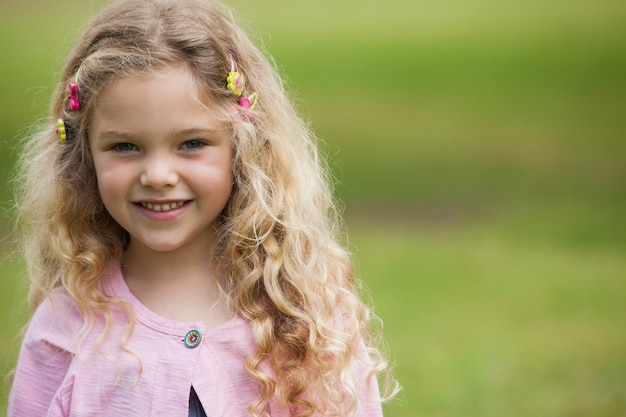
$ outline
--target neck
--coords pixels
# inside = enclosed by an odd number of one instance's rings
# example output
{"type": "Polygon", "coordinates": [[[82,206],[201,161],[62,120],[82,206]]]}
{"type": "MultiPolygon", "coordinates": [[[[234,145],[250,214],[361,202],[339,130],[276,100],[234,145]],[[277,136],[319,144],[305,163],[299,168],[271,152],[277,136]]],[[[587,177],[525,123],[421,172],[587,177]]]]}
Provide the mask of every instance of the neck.
{"type": "Polygon", "coordinates": [[[127,274],[126,279],[140,279],[156,285],[166,285],[173,282],[179,285],[188,280],[204,279],[208,276],[214,277],[215,264],[210,253],[210,248],[203,245],[187,246],[178,250],[166,252],[158,252],[141,245],[135,245],[131,242],[123,258],[122,267],[127,274]]]}
{"type": "Polygon", "coordinates": [[[148,309],[165,318],[181,321],[204,321],[207,328],[223,322],[228,316],[224,295],[220,293],[217,270],[209,248],[205,245],[186,246],[183,250],[167,252],[157,252],[141,245],[133,245],[131,241],[122,263],[122,270],[129,289],[148,309]]]}

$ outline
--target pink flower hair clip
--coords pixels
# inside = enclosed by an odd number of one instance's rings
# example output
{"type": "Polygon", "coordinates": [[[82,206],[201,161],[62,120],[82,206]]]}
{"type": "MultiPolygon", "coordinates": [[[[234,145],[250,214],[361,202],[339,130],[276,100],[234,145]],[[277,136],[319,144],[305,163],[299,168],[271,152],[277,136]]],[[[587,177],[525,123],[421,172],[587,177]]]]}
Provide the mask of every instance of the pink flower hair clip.
{"type": "Polygon", "coordinates": [[[254,109],[258,100],[258,94],[255,92],[248,96],[241,97],[245,86],[245,79],[238,69],[238,67],[231,53],[229,56],[231,67],[230,71],[226,79],[227,85],[227,89],[232,91],[233,96],[240,97],[239,104],[242,109],[238,110],[238,112],[242,119],[249,120],[253,117],[249,112],[254,109]]]}
{"type": "Polygon", "coordinates": [[[68,110],[73,111],[81,110],[80,109],[80,103],[78,99],[78,84],[76,83],[69,83],[68,90],[68,110]]]}
{"type": "Polygon", "coordinates": [[[243,109],[238,112],[240,116],[243,120],[251,120],[252,116],[249,111],[253,110],[256,105],[258,98],[258,94],[255,92],[250,95],[251,96],[240,98],[242,99],[238,102],[243,109]]]}

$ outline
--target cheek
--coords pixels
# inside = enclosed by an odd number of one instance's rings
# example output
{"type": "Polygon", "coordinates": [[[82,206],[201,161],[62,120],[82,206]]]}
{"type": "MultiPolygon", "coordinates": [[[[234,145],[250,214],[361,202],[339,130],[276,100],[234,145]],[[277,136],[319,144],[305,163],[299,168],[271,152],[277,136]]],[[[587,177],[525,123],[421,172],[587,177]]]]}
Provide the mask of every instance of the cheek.
{"type": "Polygon", "coordinates": [[[129,171],[128,167],[123,164],[110,163],[112,161],[97,161],[96,159],[95,163],[98,188],[101,198],[109,212],[112,208],[110,205],[116,201],[125,197],[133,181],[133,174],[129,171]]]}
{"type": "Polygon", "coordinates": [[[220,154],[212,155],[201,161],[196,164],[187,164],[186,178],[192,181],[202,188],[210,189],[210,188],[223,190],[227,187],[229,194],[233,184],[234,178],[231,152],[224,152],[220,154]]]}
{"type": "Polygon", "coordinates": [[[104,206],[110,215],[112,216],[119,222],[118,216],[121,207],[121,203],[124,199],[123,194],[120,189],[116,184],[110,181],[104,180],[103,181],[99,180],[98,183],[98,188],[100,197],[104,206]]]}
{"type": "Polygon", "coordinates": [[[222,195],[227,194],[229,197],[232,190],[234,178],[232,171],[232,167],[228,164],[220,167],[215,166],[202,168],[192,174],[193,181],[197,187],[207,193],[222,195]]]}

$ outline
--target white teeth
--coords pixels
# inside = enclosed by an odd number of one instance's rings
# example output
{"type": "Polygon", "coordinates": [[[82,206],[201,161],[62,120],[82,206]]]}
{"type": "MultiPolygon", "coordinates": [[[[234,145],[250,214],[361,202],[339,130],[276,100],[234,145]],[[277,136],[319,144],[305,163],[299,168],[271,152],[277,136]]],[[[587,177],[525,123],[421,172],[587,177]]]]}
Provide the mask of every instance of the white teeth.
{"type": "Polygon", "coordinates": [[[156,204],[144,202],[141,202],[141,205],[145,208],[158,212],[167,211],[173,210],[181,207],[184,205],[184,201],[178,201],[180,202],[175,202],[160,204],[156,204]]]}

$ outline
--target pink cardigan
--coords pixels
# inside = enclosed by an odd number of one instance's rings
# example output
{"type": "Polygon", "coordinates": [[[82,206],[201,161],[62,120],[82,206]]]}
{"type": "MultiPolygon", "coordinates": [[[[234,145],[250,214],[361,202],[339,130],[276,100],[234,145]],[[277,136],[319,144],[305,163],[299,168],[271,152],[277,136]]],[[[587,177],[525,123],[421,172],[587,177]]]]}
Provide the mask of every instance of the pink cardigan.
{"type": "MultiPolygon", "coordinates": [[[[114,312],[114,320],[108,337],[97,347],[97,339],[102,330],[102,323],[97,322],[80,344],[80,331],[83,324],[72,298],[64,291],[58,290],[37,309],[25,335],[9,400],[8,417],[33,416],[148,416],[187,417],[190,387],[193,386],[208,416],[248,417],[247,409],[259,394],[259,386],[244,368],[244,359],[256,348],[248,322],[238,316],[207,331],[201,322],[184,323],[168,320],[154,314],[139,302],[128,289],[118,267],[108,277],[108,287],[112,295],[128,302],[135,311],[136,319],[134,331],[126,343],[127,352],[121,348],[120,341],[125,333],[127,318],[121,310],[114,312]],[[198,330],[201,336],[199,344],[193,348],[194,338],[184,338],[190,330],[198,330]]],[[[377,384],[373,377],[369,386],[362,386],[357,415],[371,417],[382,416],[377,384]]],[[[273,417],[285,417],[291,414],[272,400],[268,410],[273,417]]]]}

